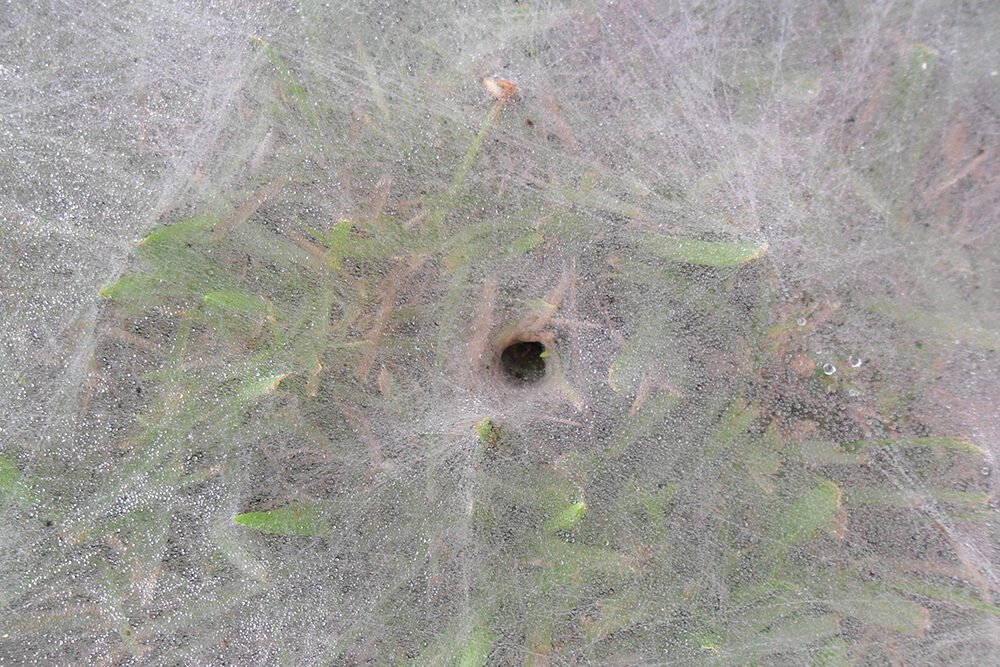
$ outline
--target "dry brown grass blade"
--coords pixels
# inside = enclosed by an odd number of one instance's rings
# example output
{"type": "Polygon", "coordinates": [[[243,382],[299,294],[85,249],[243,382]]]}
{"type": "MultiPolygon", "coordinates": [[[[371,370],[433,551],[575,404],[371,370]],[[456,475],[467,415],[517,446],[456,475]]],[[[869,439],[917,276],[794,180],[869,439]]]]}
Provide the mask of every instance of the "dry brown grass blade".
{"type": "Polygon", "coordinates": [[[634,400],[629,412],[630,417],[634,415],[638,410],[649,398],[653,391],[653,386],[649,379],[649,374],[643,373],[640,379],[640,384],[634,400]]]}
{"type": "Polygon", "coordinates": [[[391,189],[392,179],[388,173],[383,173],[375,187],[374,192],[369,201],[369,209],[366,215],[367,219],[373,222],[377,221],[382,214],[388,202],[388,196],[391,189]]]}
{"type": "Polygon", "coordinates": [[[291,241],[304,250],[311,256],[319,261],[325,266],[329,260],[329,250],[326,248],[303,237],[297,230],[291,229],[287,229],[285,233],[291,241]]]}
{"type": "Polygon", "coordinates": [[[964,568],[964,579],[974,585],[984,600],[990,600],[996,591],[996,586],[990,584],[982,574],[978,561],[983,557],[973,553],[968,545],[962,541],[956,540],[950,529],[938,521],[935,525],[951,546],[955,555],[964,568]]]}
{"type": "Polygon", "coordinates": [[[555,99],[549,96],[542,97],[542,103],[550,117],[554,132],[561,142],[574,154],[580,154],[580,148],[579,143],[574,133],[568,123],[565,119],[555,99]]]}
{"type": "Polygon", "coordinates": [[[608,305],[603,298],[595,298],[594,303],[598,310],[604,318],[606,329],[619,348],[627,344],[627,341],[622,333],[618,329],[612,321],[608,305]]]}
{"type": "Polygon", "coordinates": [[[340,398],[337,402],[343,415],[352,429],[367,446],[372,471],[380,470],[383,466],[384,458],[381,451],[381,447],[363,410],[355,403],[345,398],[340,398]]]}
{"type": "Polygon", "coordinates": [[[927,199],[933,199],[938,197],[978,168],[980,164],[986,160],[989,154],[984,152],[974,159],[968,164],[949,179],[939,185],[927,199]]]}
{"type": "Polygon", "coordinates": [[[481,296],[472,323],[466,356],[467,368],[471,369],[478,368],[484,355],[487,351],[489,336],[492,327],[494,312],[494,308],[497,298],[497,280],[496,276],[490,276],[484,283],[481,296]]]}
{"type": "Polygon", "coordinates": [[[552,307],[540,310],[527,317],[519,325],[519,329],[530,331],[541,331],[550,323],[554,315],[559,309],[568,289],[575,284],[576,278],[574,269],[570,266],[564,266],[560,279],[556,286],[547,292],[543,300],[552,307]]]}
{"type": "Polygon", "coordinates": [[[112,326],[105,331],[106,336],[119,339],[146,352],[153,354],[161,353],[162,349],[160,345],[147,338],[125,330],[118,327],[112,326]]]}
{"type": "Polygon", "coordinates": [[[373,325],[366,337],[369,346],[356,367],[356,375],[361,382],[366,382],[370,374],[379,346],[386,325],[396,307],[396,301],[400,291],[407,283],[407,278],[424,263],[424,257],[413,257],[396,265],[382,281],[377,289],[379,297],[379,304],[375,316],[373,325]]]}
{"type": "Polygon", "coordinates": [[[307,382],[307,394],[313,397],[317,396],[319,391],[319,383],[318,378],[323,369],[323,367],[318,356],[316,356],[316,364],[307,382]]]}
{"type": "Polygon", "coordinates": [[[278,176],[257,190],[254,195],[241,205],[220,225],[216,228],[212,236],[212,242],[218,242],[243,225],[259,210],[262,205],[282,187],[295,178],[287,176],[278,176]]]}

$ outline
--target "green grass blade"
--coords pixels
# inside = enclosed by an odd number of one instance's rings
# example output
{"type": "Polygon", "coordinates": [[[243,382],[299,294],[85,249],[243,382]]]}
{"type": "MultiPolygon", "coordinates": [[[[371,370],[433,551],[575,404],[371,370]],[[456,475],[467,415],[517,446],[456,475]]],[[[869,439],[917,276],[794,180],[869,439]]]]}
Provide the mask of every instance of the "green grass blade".
{"type": "Polygon", "coordinates": [[[223,221],[220,215],[205,215],[191,218],[158,228],[150,233],[137,244],[140,249],[153,250],[163,247],[171,247],[178,244],[207,240],[206,232],[212,229],[223,221]]]}
{"type": "Polygon", "coordinates": [[[320,518],[317,507],[306,505],[290,505],[272,510],[243,513],[234,517],[233,520],[240,525],[268,534],[310,536],[319,535],[328,532],[329,526],[320,518]]]}
{"type": "Polygon", "coordinates": [[[585,503],[581,501],[573,504],[559,512],[545,523],[543,530],[548,534],[553,534],[569,530],[575,525],[584,517],[586,509],[585,503]]]}
{"type": "Polygon", "coordinates": [[[828,480],[824,480],[800,496],[779,513],[770,530],[769,534],[774,541],[770,545],[768,550],[771,557],[780,558],[792,547],[810,537],[818,530],[829,523],[841,505],[841,492],[837,485],[828,480]]]}
{"type": "Polygon", "coordinates": [[[207,292],[202,299],[206,304],[228,312],[248,314],[255,313],[267,313],[271,310],[269,304],[257,295],[244,291],[232,290],[207,292]]]}
{"type": "Polygon", "coordinates": [[[872,311],[913,328],[930,334],[944,341],[956,341],[994,351],[1000,351],[1000,333],[995,329],[984,327],[967,321],[965,315],[933,312],[915,307],[909,303],[898,303],[887,300],[872,300],[867,305],[872,311]]]}
{"type": "Polygon", "coordinates": [[[814,667],[850,667],[853,663],[849,656],[847,643],[843,639],[835,638],[826,643],[817,653],[814,658],[813,663],[814,667]]]}
{"type": "Polygon", "coordinates": [[[930,615],[928,609],[892,591],[880,591],[873,586],[862,585],[852,582],[830,591],[824,596],[824,605],[834,611],[886,629],[920,637],[930,625],[930,615]]]}
{"type": "Polygon", "coordinates": [[[0,501],[8,502],[22,508],[26,508],[34,503],[34,492],[21,476],[19,471],[10,459],[0,456],[0,501]]]}
{"type": "Polygon", "coordinates": [[[280,383],[290,375],[286,373],[266,377],[253,379],[244,383],[237,395],[240,401],[244,403],[250,403],[276,391],[280,383]]]}
{"type": "Polygon", "coordinates": [[[906,577],[896,576],[893,582],[894,587],[902,593],[915,594],[927,598],[945,602],[974,611],[987,614],[1000,618],[1000,607],[982,600],[974,596],[964,592],[927,583],[906,577]]]}
{"type": "Polygon", "coordinates": [[[943,488],[915,489],[897,489],[877,487],[844,486],[844,504],[847,506],[876,505],[898,507],[922,507],[930,501],[958,505],[985,505],[991,497],[986,493],[961,491],[943,488]]]}
{"type": "Polygon", "coordinates": [[[471,634],[466,644],[459,661],[460,667],[480,667],[486,664],[489,655],[495,643],[496,639],[494,633],[486,628],[476,628],[471,634]]]}
{"type": "Polygon", "coordinates": [[[647,238],[644,244],[647,249],[659,257],[673,261],[721,268],[741,265],[764,256],[768,248],[768,243],[738,242],[721,242],[705,241],[689,238],[663,237],[647,238]]]}

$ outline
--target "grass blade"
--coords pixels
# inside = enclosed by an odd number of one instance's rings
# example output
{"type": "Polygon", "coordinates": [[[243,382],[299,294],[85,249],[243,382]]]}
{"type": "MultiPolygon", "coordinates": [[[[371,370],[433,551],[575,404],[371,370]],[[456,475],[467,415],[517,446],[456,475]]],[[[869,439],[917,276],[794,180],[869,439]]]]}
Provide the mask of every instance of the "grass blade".
{"type": "Polygon", "coordinates": [[[328,532],[329,527],[320,517],[316,507],[307,505],[290,505],[272,510],[243,513],[234,517],[233,520],[240,525],[268,534],[310,536],[319,535],[328,532]]]}
{"type": "Polygon", "coordinates": [[[688,238],[661,237],[648,239],[645,247],[659,257],[677,262],[722,268],[741,265],[764,256],[768,248],[768,243],[738,242],[714,242],[688,238]]]}

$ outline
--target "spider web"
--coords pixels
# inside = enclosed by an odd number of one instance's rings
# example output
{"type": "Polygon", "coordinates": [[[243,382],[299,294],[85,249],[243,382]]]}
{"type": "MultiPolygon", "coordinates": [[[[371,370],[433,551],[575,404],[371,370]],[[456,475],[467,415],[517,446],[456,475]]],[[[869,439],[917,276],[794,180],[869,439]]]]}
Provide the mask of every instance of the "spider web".
{"type": "Polygon", "coordinates": [[[0,59],[3,320],[0,481],[4,520],[0,664],[697,664],[992,664],[998,656],[997,488],[998,208],[997,10],[988,4],[923,3],[525,2],[267,5],[126,2],[111,6],[17,5],[0,12],[6,48],[0,59]],[[546,369],[538,382],[512,382],[501,359],[507,346],[528,342],[546,354],[523,362],[546,369]]]}

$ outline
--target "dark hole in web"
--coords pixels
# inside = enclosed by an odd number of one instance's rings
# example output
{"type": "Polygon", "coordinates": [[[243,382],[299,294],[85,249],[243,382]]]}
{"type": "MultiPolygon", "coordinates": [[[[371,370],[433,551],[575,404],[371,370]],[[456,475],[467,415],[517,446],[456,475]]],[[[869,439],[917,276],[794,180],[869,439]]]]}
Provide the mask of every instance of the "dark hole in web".
{"type": "Polygon", "coordinates": [[[535,341],[521,341],[507,346],[503,351],[500,358],[502,370],[507,379],[516,384],[524,384],[537,382],[545,377],[545,347],[542,343],[535,341]]]}

